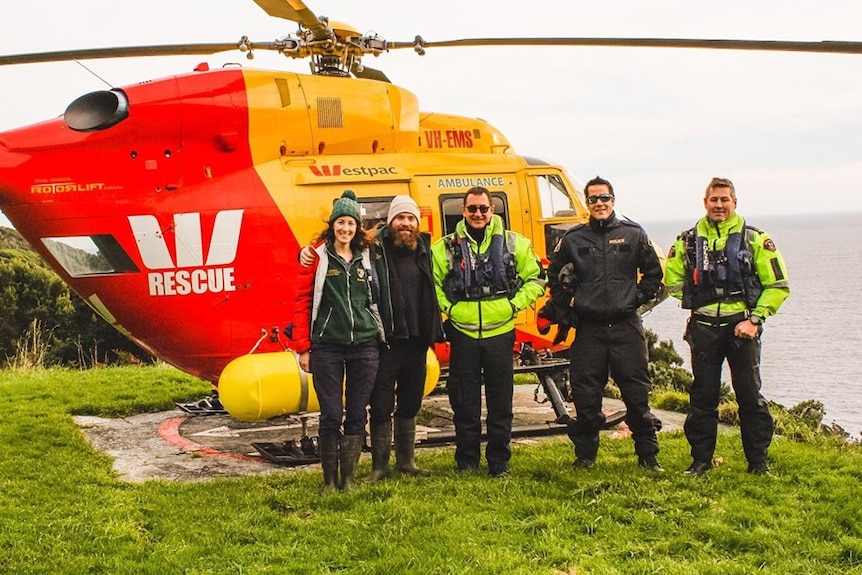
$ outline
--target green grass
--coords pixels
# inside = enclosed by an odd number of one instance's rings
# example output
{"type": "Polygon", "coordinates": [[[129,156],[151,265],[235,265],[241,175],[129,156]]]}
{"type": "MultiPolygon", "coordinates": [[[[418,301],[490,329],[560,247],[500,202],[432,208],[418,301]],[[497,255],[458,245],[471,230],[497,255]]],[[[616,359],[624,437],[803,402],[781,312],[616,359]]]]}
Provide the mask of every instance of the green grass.
{"type": "MultiPolygon", "coordinates": [[[[208,385],[166,367],[0,374],[0,574],[321,574],[326,573],[411,574],[748,574],[862,574],[862,452],[858,446],[837,447],[828,443],[799,443],[777,437],[771,451],[774,462],[771,478],[747,475],[737,433],[720,435],[718,452],[725,464],[701,478],[689,479],[679,473],[689,463],[687,443],[681,433],[662,433],[660,459],[669,472],[656,477],[636,467],[631,440],[603,438],[597,466],[589,471],[572,471],[572,448],[566,439],[515,447],[511,479],[490,480],[485,473],[455,474],[451,449],[419,450],[418,460],[435,473],[429,479],[395,478],[345,494],[320,495],[320,471],[287,471],[268,476],[186,483],[157,481],[135,484],[120,481],[112,471],[110,458],[91,449],[71,417],[81,413],[114,417],[166,409],[209,392],[208,385]]],[[[367,459],[360,466],[361,475],[370,467],[367,459]]]]}

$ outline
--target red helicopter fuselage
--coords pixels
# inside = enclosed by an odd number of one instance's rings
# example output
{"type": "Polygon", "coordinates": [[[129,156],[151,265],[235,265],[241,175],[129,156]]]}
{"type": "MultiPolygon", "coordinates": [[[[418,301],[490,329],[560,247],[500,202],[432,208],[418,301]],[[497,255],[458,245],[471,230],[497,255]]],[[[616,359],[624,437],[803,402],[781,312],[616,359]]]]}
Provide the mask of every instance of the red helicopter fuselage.
{"type": "MultiPolygon", "coordinates": [[[[545,254],[551,228],[584,220],[586,211],[561,169],[541,168],[563,183],[566,213],[552,215],[539,207],[539,192],[529,176],[537,164],[515,155],[503,135],[484,121],[420,112],[414,94],[385,82],[201,66],[193,73],[81,96],[60,118],[0,134],[0,207],[16,228],[71,287],[106,320],[156,356],[192,374],[215,383],[230,360],[254,350],[283,350],[284,340],[276,334],[292,320],[297,251],[322,229],[331,205],[345,187],[352,187],[368,206],[383,204],[399,193],[411,193],[423,209],[423,229],[438,238],[452,219],[451,201],[475,183],[484,183],[507,202],[509,225],[533,238],[538,253],[545,254]]],[[[549,344],[526,325],[532,317],[520,319],[526,339],[538,347],[549,344]]]]}

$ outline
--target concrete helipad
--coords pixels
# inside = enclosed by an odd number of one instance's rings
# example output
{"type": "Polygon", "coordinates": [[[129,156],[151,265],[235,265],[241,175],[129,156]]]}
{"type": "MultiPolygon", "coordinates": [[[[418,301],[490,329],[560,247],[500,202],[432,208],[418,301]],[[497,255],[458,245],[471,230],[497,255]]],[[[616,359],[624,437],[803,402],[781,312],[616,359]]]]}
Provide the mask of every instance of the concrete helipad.
{"type": "MultiPolygon", "coordinates": [[[[230,477],[319,469],[319,465],[287,466],[270,463],[252,447],[252,443],[277,443],[301,438],[305,423],[307,435],[316,435],[316,417],[311,416],[304,421],[297,417],[281,417],[263,422],[242,422],[228,415],[191,415],[178,409],[165,412],[114,419],[81,416],[75,418],[91,444],[114,459],[114,470],[125,480],[137,482],[153,479],[199,481],[219,477],[230,477]]],[[[537,403],[534,397],[535,385],[520,385],[515,387],[514,413],[514,427],[548,425],[556,418],[550,403],[537,403]]],[[[433,394],[423,401],[423,426],[417,427],[417,438],[453,430],[450,408],[445,394],[433,394]]],[[[681,429],[684,414],[663,411],[657,413],[664,425],[664,430],[681,429]]],[[[603,408],[608,414],[623,409],[622,402],[605,398],[603,408]]],[[[515,437],[514,442],[529,442],[537,440],[515,437]]],[[[538,400],[545,396],[539,390],[538,400]]]]}

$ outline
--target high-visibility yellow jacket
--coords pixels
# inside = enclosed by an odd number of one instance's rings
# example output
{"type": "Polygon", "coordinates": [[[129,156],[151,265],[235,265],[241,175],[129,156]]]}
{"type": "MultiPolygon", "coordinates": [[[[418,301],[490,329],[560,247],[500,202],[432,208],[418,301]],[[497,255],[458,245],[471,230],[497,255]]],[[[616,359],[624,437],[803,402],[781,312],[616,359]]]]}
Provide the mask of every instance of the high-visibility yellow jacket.
{"type": "Polygon", "coordinates": [[[486,228],[484,239],[480,245],[468,234],[464,220],[459,221],[454,232],[438,240],[432,247],[432,260],[437,298],[442,312],[447,315],[452,326],[468,336],[478,339],[496,336],[514,330],[514,320],[520,311],[532,305],[545,291],[545,274],[540,261],[533,251],[530,241],[524,236],[504,229],[502,219],[495,214],[486,228]],[[505,258],[513,266],[513,270],[497,269],[501,272],[512,272],[507,286],[494,285],[494,281],[475,272],[483,261],[487,262],[491,255],[492,238],[502,241],[504,253],[497,258],[505,258]],[[451,289],[449,296],[444,286],[454,267],[455,276],[467,273],[474,287],[484,291],[486,295],[476,296],[454,296],[451,289]],[[455,253],[463,247],[469,247],[469,261],[455,253]]]}
{"type": "Polygon", "coordinates": [[[704,269],[698,270],[700,277],[695,271],[698,266],[692,259],[692,242],[696,239],[705,239],[704,247],[714,256],[721,254],[728,244],[728,238],[733,234],[740,234],[744,244],[743,249],[750,253],[750,268],[756,275],[762,291],[756,297],[756,302],[747,304],[744,295],[717,294],[713,297],[706,297],[709,303],[701,301],[702,305],[691,306],[693,313],[715,317],[731,315],[747,310],[763,320],[775,314],[789,294],[789,278],[783,257],[768,234],[760,229],[747,225],[741,216],[735,214],[724,222],[713,223],[706,216],[698,221],[695,227],[680,234],[669,251],[667,256],[665,282],[669,294],[686,302],[691,300],[690,296],[698,291],[698,285],[704,285],[704,269]]]}

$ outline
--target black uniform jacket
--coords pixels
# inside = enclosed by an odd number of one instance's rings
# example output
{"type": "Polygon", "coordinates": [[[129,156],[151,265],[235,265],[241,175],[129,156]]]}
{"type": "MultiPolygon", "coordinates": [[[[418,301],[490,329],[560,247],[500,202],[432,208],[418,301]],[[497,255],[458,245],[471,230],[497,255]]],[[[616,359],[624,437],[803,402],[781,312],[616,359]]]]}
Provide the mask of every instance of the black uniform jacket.
{"type": "Polygon", "coordinates": [[[552,300],[556,306],[568,306],[574,297],[574,308],[578,318],[602,320],[618,319],[635,312],[639,306],[654,298],[661,288],[663,273],[659,259],[644,229],[635,222],[618,218],[614,212],[608,220],[590,219],[589,223],[575,226],[566,233],[551,256],[548,272],[552,300]],[[559,273],[568,262],[572,265],[563,276],[562,282],[559,273]]]}

